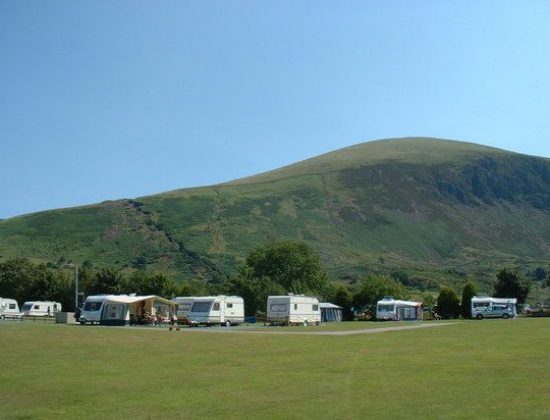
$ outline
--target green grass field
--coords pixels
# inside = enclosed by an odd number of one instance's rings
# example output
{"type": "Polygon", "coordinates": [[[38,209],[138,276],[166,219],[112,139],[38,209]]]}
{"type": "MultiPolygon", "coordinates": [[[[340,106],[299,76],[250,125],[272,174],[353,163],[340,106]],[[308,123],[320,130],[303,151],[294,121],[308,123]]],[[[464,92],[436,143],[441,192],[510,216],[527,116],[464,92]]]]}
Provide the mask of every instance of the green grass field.
{"type": "MultiPolygon", "coordinates": [[[[0,324],[1,345],[0,418],[305,418],[550,418],[550,356],[550,319],[521,319],[513,321],[492,320],[461,322],[443,327],[346,336],[282,334],[218,333],[214,331],[169,331],[165,328],[117,328],[10,322],[0,324]]],[[[341,325],[343,329],[388,326],[397,324],[357,323],[341,325]]],[[[321,331],[320,327],[308,327],[312,331],[321,331]]]]}

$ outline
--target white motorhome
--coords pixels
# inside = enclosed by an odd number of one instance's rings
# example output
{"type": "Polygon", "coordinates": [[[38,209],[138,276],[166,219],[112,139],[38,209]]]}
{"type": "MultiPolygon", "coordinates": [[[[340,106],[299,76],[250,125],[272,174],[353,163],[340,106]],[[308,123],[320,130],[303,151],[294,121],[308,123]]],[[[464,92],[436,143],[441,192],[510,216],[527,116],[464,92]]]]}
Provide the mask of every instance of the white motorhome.
{"type": "Polygon", "coordinates": [[[186,318],[188,314],[191,310],[195,297],[191,297],[187,296],[189,297],[177,297],[172,299],[172,303],[173,302],[177,304],[176,314],[178,318],[186,318]]]}
{"type": "Polygon", "coordinates": [[[376,311],[376,319],[381,320],[397,320],[401,321],[418,320],[422,320],[423,316],[422,303],[418,302],[409,301],[395,300],[391,297],[384,297],[383,299],[377,302],[376,311]]]}
{"type": "Polygon", "coordinates": [[[20,311],[17,301],[13,299],[4,298],[0,298],[0,320],[9,319],[17,319],[21,320],[23,315],[20,311]]]}
{"type": "Polygon", "coordinates": [[[273,324],[283,324],[287,325],[296,324],[319,324],[321,321],[321,312],[318,298],[301,295],[290,294],[285,296],[269,296],[267,300],[267,315],[266,322],[273,324]]]}
{"type": "Polygon", "coordinates": [[[190,311],[187,315],[188,322],[192,326],[201,324],[204,325],[224,325],[228,326],[241,324],[244,320],[244,302],[242,298],[237,296],[227,296],[222,295],[218,296],[195,297],[190,311]]]}
{"type": "Polygon", "coordinates": [[[21,309],[25,316],[55,316],[56,312],[61,312],[62,308],[61,304],[59,302],[43,301],[29,301],[24,303],[21,309]]]}
{"type": "Polygon", "coordinates": [[[471,300],[471,314],[472,318],[480,319],[487,318],[515,318],[517,315],[516,305],[518,300],[514,298],[504,298],[482,297],[474,296],[471,300]]]}

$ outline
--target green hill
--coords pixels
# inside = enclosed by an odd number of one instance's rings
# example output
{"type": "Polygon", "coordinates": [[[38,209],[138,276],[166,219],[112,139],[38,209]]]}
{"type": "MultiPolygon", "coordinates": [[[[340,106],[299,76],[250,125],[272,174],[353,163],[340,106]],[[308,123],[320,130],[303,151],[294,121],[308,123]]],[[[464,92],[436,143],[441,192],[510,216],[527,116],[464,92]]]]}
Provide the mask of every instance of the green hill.
{"type": "Polygon", "coordinates": [[[146,266],[168,271],[180,278],[199,278],[215,281],[232,272],[249,250],[277,239],[298,239],[306,242],[319,252],[326,267],[335,280],[354,280],[370,272],[405,271],[404,282],[411,286],[430,287],[434,282],[460,284],[468,276],[486,282],[493,278],[496,267],[518,264],[525,269],[550,264],[550,160],[467,143],[427,138],[407,138],[368,142],[327,154],[259,175],[209,187],[179,190],[131,200],[118,200],[84,207],[41,212],[0,221],[0,253],[3,257],[26,256],[36,260],[55,261],[61,257],[81,263],[89,259],[97,265],[146,266]]]}

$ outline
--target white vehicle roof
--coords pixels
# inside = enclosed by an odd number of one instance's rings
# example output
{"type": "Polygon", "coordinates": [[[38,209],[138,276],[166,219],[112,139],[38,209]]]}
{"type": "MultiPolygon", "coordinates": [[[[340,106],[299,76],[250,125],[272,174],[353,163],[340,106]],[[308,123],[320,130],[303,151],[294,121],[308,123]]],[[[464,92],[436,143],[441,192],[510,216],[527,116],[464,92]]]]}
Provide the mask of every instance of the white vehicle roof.
{"type": "Polygon", "coordinates": [[[377,302],[377,305],[385,304],[389,305],[396,304],[394,305],[413,306],[420,306],[423,304],[420,302],[408,301],[389,299],[382,299],[377,302]]]}
{"type": "Polygon", "coordinates": [[[86,301],[105,301],[113,303],[119,303],[130,304],[142,301],[149,300],[153,299],[170,305],[175,305],[173,301],[154,295],[140,296],[122,295],[97,295],[93,296],[87,296],[86,301]]]}
{"type": "Polygon", "coordinates": [[[474,296],[471,300],[473,302],[488,302],[506,304],[511,303],[516,304],[518,299],[514,298],[503,298],[483,297],[478,297],[474,296]]]}
{"type": "Polygon", "coordinates": [[[318,302],[318,299],[315,297],[306,296],[302,295],[274,295],[272,296],[268,296],[268,300],[273,300],[275,299],[279,300],[283,300],[309,302],[318,302]]]}
{"type": "Polygon", "coordinates": [[[207,296],[195,297],[194,296],[193,301],[209,301],[219,299],[243,301],[243,298],[238,296],[233,296],[220,295],[216,296],[207,296]]]}
{"type": "Polygon", "coordinates": [[[324,302],[320,303],[320,308],[325,309],[341,309],[343,308],[339,306],[332,303],[331,303],[324,302]]]}

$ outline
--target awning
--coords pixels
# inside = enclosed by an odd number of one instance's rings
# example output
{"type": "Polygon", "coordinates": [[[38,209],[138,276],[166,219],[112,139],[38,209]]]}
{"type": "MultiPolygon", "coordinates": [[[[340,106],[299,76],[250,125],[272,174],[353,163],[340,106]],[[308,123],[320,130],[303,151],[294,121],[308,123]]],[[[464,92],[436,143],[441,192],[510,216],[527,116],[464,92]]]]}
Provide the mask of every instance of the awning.
{"type": "Polygon", "coordinates": [[[151,300],[165,304],[173,307],[177,307],[177,304],[169,300],[155,295],[141,296],[117,295],[111,295],[106,297],[105,301],[112,303],[118,303],[131,304],[139,302],[151,300]]]}

